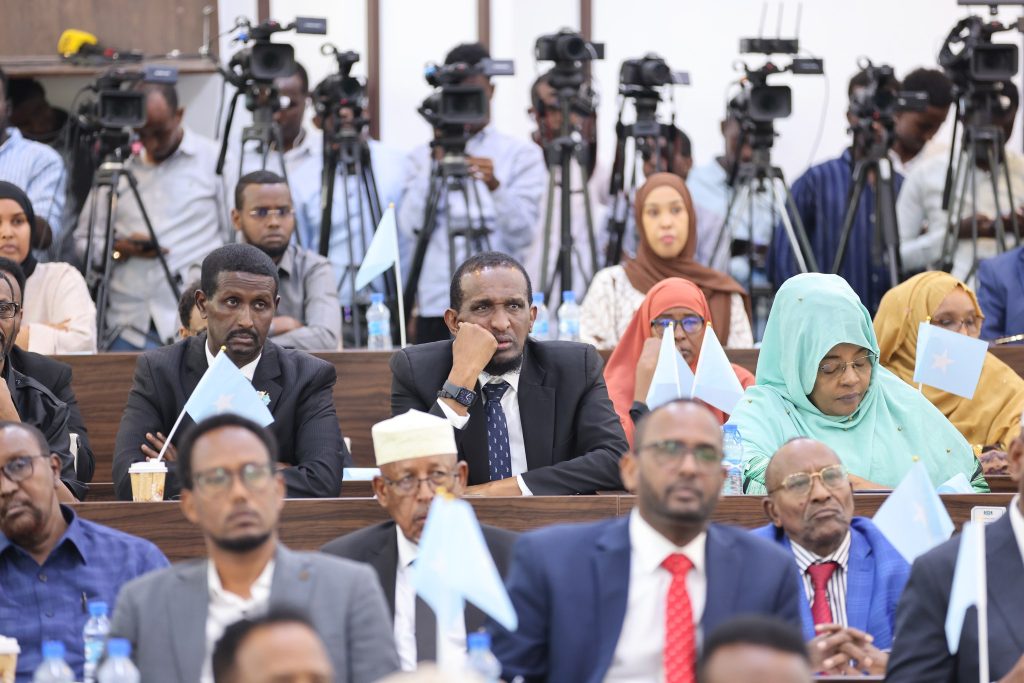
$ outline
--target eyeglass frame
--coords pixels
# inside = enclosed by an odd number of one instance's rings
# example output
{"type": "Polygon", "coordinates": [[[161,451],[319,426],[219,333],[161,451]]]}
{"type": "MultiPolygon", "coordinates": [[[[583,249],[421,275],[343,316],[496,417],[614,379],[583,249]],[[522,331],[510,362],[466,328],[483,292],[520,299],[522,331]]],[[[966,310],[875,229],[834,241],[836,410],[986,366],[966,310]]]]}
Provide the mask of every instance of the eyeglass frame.
{"type": "Polygon", "coordinates": [[[961,329],[966,329],[969,331],[976,331],[980,329],[984,320],[984,316],[974,317],[969,325],[967,320],[959,319],[955,327],[949,327],[940,323],[934,318],[929,319],[930,324],[950,332],[959,333],[961,329]]]}
{"type": "Polygon", "coordinates": [[[680,327],[687,336],[694,335],[706,326],[706,320],[697,314],[684,316],[681,318],[668,318],[660,316],[653,318],[650,325],[652,332],[663,334],[668,325],[667,323],[671,323],[673,328],[673,332],[680,327]],[[692,331],[686,330],[686,321],[699,320],[697,326],[692,331]]]}
{"type": "Polygon", "coordinates": [[[453,483],[458,473],[454,471],[443,473],[436,471],[425,477],[416,477],[410,474],[398,479],[393,479],[380,475],[381,480],[403,497],[411,496],[418,492],[423,483],[426,482],[428,487],[432,492],[436,492],[438,488],[453,483]],[[444,481],[433,481],[433,475],[439,475],[443,477],[444,481]]]}
{"type": "Polygon", "coordinates": [[[7,306],[14,306],[14,311],[9,315],[3,315],[1,310],[0,313],[0,319],[11,319],[17,316],[18,312],[21,310],[23,305],[19,303],[11,301],[0,301],[0,307],[7,306]]]}
{"type": "Polygon", "coordinates": [[[659,467],[667,469],[671,465],[680,465],[686,456],[692,456],[696,464],[708,467],[721,464],[725,453],[709,444],[700,444],[694,447],[686,446],[679,439],[666,439],[640,445],[636,448],[637,454],[646,451],[655,450],[653,457],[654,461],[659,467]],[[710,449],[716,454],[714,459],[698,456],[697,449],[710,449]],[[681,447],[681,453],[667,453],[663,450],[654,449],[662,449],[668,444],[672,444],[676,447],[681,447]]]}
{"type": "Polygon", "coordinates": [[[0,477],[5,478],[13,484],[18,485],[32,477],[34,473],[34,460],[37,458],[47,458],[51,454],[22,454],[14,457],[10,459],[0,467],[0,477]],[[16,479],[11,476],[7,468],[13,463],[20,461],[28,461],[28,474],[20,479],[16,479]]]}
{"type": "Polygon", "coordinates": [[[232,470],[225,467],[217,467],[193,473],[192,477],[193,487],[205,493],[229,492],[234,483],[235,479],[239,479],[246,490],[253,493],[263,492],[272,479],[275,472],[274,467],[268,463],[247,463],[237,470],[232,470]],[[223,486],[209,484],[207,476],[216,473],[223,473],[231,477],[223,486]],[[263,485],[254,487],[253,482],[246,479],[246,472],[252,473],[253,471],[265,473],[265,478],[263,485]]]}
{"type": "Polygon", "coordinates": [[[808,496],[813,488],[813,483],[815,478],[819,479],[826,490],[838,490],[840,484],[849,483],[849,470],[841,463],[832,465],[828,465],[814,472],[796,472],[791,474],[784,478],[780,486],[768,491],[769,495],[782,491],[800,496],[808,496]],[[807,490],[801,493],[793,489],[787,483],[795,477],[802,476],[800,475],[808,476],[808,481],[807,490]],[[824,472],[838,467],[842,474],[842,479],[836,482],[838,486],[831,486],[825,482],[824,472]]]}
{"type": "Polygon", "coordinates": [[[847,367],[853,367],[854,371],[858,373],[863,371],[855,365],[858,361],[869,360],[868,368],[873,368],[878,357],[873,351],[868,351],[865,355],[857,357],[850,361],[833,360],[820,362],[817,368],[817,373],[824,377],[832,379],[841,377],[845,374],[847,367]],[[835,363],[840,366],[830,372],[826,371],[823,366],[829,363],[835,363]]]}
{"type": "Polygon", "coordinates": [[[280,206],[276,207],[257,207],[247,211],[248,215],[254,219],[263,220],[271,217],[282,218],[287,218],[295,215],[294,207],[290,206],[280,206]]]}

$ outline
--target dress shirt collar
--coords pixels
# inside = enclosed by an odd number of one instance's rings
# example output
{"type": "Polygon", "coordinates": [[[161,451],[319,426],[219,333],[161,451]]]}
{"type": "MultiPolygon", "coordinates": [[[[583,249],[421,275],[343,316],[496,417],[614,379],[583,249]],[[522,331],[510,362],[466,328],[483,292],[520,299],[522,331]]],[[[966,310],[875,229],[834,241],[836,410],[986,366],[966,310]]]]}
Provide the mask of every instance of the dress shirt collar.
{"type": "MultiPolygon", "coordinates": [[[[262,356],[262,349],[261,353],[251,362],[239,368],[240,371],[251,383],[253,378],[256,368],[262,356]]],[[[212,366],[216,356],[211,351],[209,347],[209,339],[208,336],[203,345],[205,351],[208,367],[212,366]]]]}
{"type": "Polygon", "coordinates": [[[473,135],[470,139],[475,144],[482,144],[486,139],[494,130],[494,125],[491,121],[486,126],[473,135]]]}
{"type": "Polygon", "coordinates": [[[281,258],[280,262],[276,264],[280,274],[291,276],[295,271],[295,265],[299,248],[294,242],[290,242],[281,258]]]}
{"type": "Polygon", "coordinates": [[[681,547],[676,545],[662,535],[643,519],[638,509],[634,508],[630,513],[629,528],[630,545],[633,556],[634,567],[645,574],[652,574],[661,569],[662,562],[671,554],[682,553],[688,558],[697,572],[701,574],[705,573],[706,557],[705,549],[707,534],[704,530],[686,545],[681,547]]]}
{"type": "Polygon", "coordinates": [[[271,558],[250,588],[250,598],[244,598],[228,591],[224,588],[215,565],[212,560],[208,560],[208,588],[211,601],[230,601],[243,602],[262,601],[269,598],[275,566],[275,560],[271,558]]]}
{"type": "Polygon", "coordinates": [[[837,548],[837,549],[827,556],[820,556],[805,548],[790,539],[791,546],[801,575],[806,572],[807,568],[813,564],[819,564],[827,562],[835,562],[845,571],[847,570],[851,543],[851,534],[849,529],[843,540],[837,548]]]}
{"type": "Polygon", "coordinates": [[[1011,528],[1014,534],[1019,551],[1022,557],[1022,562],[1024,562],[1024,514],[1022,514],[1020,506],[1021,502],[1021,497],[1019,493],[1011,500],[1009,513],[1011,528]]]}
{"type": "Polygon", "coordinates": [[[139,155],[140,160],[147,165],[156,166],[167,163],[180,155],[189,156],[195,156],[202,151],[200,145],[200,141],[194,133],[186,126],[182,124],[182,138],[176,150],[167,158],[157,163],[149,159],[148,152],[143,148],[139,155]]]}
{"type": "Polygon", "coordinates": [[[510,385],[513,392],[518,392],[518,385],[521,373],[521,367],[500,375],[492,375],[484,371],[480,373],[479,380],[481,387],[493,381],[504,380],[510,385]]]}
{"type": "Polygon", "coordinates": [[[401,528],[396,523],[395,528],[397,537],[398,549],[398,565],[399,571],[407,569],[418,558],[418,545],[407,538],[401,528]]]}
{"type": "MultiPolygon", "coordinates": [[[[50,554],[51,556],[66,543],[73,547],[84,564],[89,564],[95,550],[90,540],[89,535],[85,533],[82,522],[70,507],[60,504],[60,512],[68,526],[60,540],[55,545],[50,554]]],[[[16,546],[5,536],[0,534],[0,557],[4,554],[9,547],[16,546]]]]}
{"type": "Polygon", "coordinates": [[[6,137],[0,145],[0,152],[16,147],[24,138],[20,131],[17,127],[11,126],[6,128],[6,137]]]}

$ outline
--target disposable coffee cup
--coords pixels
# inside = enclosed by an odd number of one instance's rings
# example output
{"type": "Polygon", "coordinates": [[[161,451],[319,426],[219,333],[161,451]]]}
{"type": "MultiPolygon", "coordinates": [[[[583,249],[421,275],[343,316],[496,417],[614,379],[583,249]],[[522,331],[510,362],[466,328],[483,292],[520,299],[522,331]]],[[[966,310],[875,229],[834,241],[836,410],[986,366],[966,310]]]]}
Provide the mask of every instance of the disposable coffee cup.
{"type": "Polygon", "coordinates": [[[134,502],[147,502],[162,501],[164,497],[165,482],[167,470],[166,463],[162,461],[151,460],[132,463],[129,469],[134,502]]]}
{"type": "Polygon", "coordinates": [[[15,638],[0,636],[0,683],[15,683],[15,675],[17,667],[17,662],[20,649],[18,642],[15,638]]]}

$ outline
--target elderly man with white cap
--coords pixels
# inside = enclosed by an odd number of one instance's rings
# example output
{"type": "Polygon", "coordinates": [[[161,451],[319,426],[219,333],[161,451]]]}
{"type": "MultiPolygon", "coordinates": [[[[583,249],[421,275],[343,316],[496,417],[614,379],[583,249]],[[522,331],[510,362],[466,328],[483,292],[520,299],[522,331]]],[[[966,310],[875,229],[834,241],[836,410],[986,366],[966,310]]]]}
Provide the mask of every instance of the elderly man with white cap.
{"type": "MultiPolygon", "coordinates": [[[[437,489],[441,487],[459,497],[467,485],[468,467],[466,461],[459,461],[453,428],[447,420],[424,412],[411,410],[372,426],[372,435],[377,464],[381,473],[372,483],[378,502],[388,511],[392,520],[335,539],[322,548],[323,552],[370,564],[377,572],[393,615],[395,640],[403,671],[415,670],[418,661],[457,661],[465,656],[466,634],[482,627],[486,620],[485,614],[467,604],[464,624],[437,639],[435,613],[416,595],[411,579],[411,565],[416,560],[419,541],[430,506],[437,489]]],[[[505,575],[516,534],[482,524],[483,535],[499,572],[505,575]]]]}

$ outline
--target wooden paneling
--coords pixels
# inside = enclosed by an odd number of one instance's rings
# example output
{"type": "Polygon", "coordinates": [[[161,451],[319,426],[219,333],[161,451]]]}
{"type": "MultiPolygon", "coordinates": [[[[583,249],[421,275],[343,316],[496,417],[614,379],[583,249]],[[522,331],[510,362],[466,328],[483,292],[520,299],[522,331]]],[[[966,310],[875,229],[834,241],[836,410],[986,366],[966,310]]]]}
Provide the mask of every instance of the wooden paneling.
{"type": "Polygon", "coordinates": [[[380,0],[367,0],[367,91],[369,114],[369,133],[372,138],[380,140],[380,107],[381,21],[380,0]]]}

